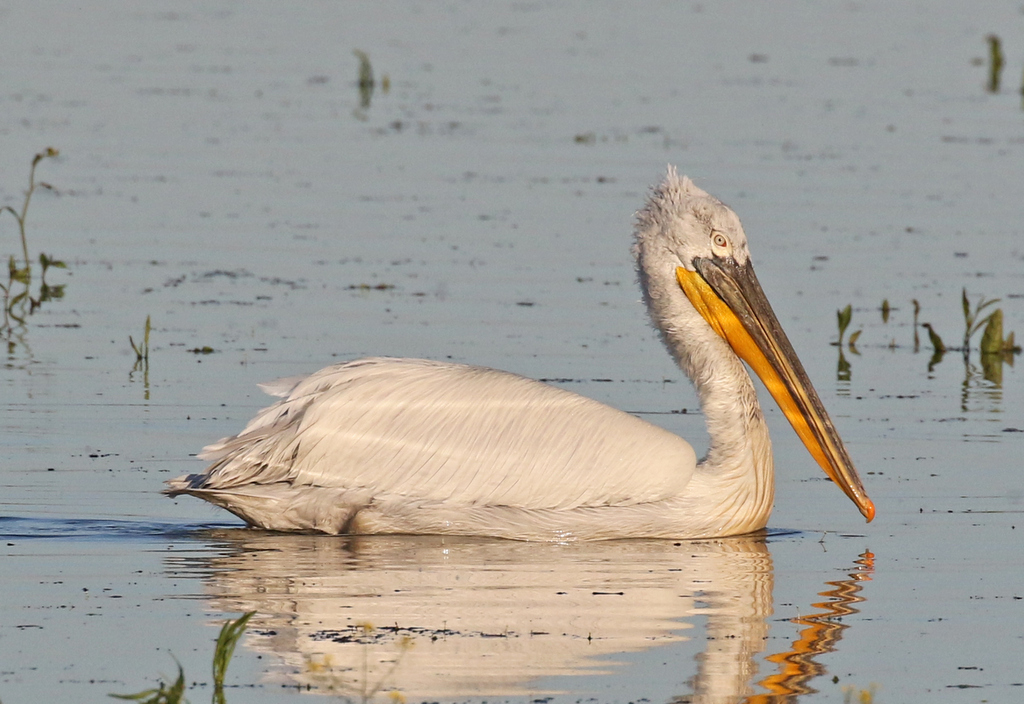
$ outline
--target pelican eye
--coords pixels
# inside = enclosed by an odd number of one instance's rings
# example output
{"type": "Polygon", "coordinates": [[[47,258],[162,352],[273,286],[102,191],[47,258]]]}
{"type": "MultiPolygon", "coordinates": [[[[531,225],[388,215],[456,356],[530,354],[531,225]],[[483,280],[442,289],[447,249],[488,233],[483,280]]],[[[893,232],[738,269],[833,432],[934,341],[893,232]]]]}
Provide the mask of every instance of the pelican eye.
{"type": "Polygon", "coordinates": [[[722,233],[718,232],[714,232],[712,236],[712,242],[715,247],[724,249],[728,248],[728,240],[722,233]]]}

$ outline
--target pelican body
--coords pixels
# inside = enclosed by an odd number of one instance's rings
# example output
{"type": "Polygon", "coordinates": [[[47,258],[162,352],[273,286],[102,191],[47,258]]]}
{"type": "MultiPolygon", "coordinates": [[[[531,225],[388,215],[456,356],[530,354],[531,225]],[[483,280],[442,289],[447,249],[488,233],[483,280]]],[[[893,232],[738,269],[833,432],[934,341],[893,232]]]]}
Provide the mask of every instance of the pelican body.
{"type": "Polygon", "coordinates": [[[816,461],[870,521],[875,511],[844,446],[761,289],[751,265],[746,237],[736,213],[671,169],[637,215],[633,251],[645,303],[665,345],[697,390],[711,440],[707,456],[699,462],[690,444],[666,430],[586,397],[517,375],[493,369],[417,359],[371,358],[330,366],[304,378],[284,379],[262,387],[282,399],[258,413],[239,434],[206,447],[199,457],[213,461],[205,472],[168,481],[168,495],[191,494],[228,510],[251,525],[269,530],[361,534],[387,533],[476,535],[528,540],[643,538],[691,539],[745,534],[765,527],[772,507],[774,490],[772,451],[767,427],[743,360],[758,374],[816,461]]]}

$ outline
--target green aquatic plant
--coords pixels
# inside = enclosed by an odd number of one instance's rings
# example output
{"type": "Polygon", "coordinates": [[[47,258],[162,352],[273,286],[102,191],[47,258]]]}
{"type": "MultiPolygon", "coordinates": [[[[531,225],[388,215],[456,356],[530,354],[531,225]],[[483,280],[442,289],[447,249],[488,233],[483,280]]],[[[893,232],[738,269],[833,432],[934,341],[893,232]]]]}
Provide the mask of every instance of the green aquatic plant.
{"type": "Polygon", "coordinates": [[[928,333],[933,349],[933,353],[929,361],[928,366],[929,372],[933,371],[935,365],[941,362],[947,349],[942,339],[929,323],[921,323],[928,333]]]}
{"type": "Polygon", "coordinates": [[[980,347],[980,354],[983,377],[998,387],[1002,385],[1003,375],[1003,363],[1013,365],[1014,355],[1021,353],[1021,348],[1015,344],[1014,333],[1010,332],[1005,338],[1003,334],[1003,314],[1001,309],[997,309],[994,313],[990,315],[982,336],[980,347]]]}
{"type": "MultiPolygon", "coordinates": [[[[921,305],[917,299],[911,299],[914,353],[919,352],[921,343],[918,327],[925,328],[933,351],[928,364],[929,372],[941,361],[945,353],[954,349],[962,353],[965,364],[969,363],[971,341],[979,331],[983,331],[980,346],[981,360],[986,380],[1001,384],[1003,362],[1013,365],[1013,357],[1023,350],[1016,344],[1014,332],[1003,335],[1003,311],[999,308],[991,309],[1000,299],[988,299],[982,296],[976,302],[972,301],[964,287],[961,296],[962,311],[964,316],[963,346],[947,346],[932,324],[920,321],[921,305]]],[[[860,355],[857,345],[863,329],[859,329],[847,336],[853,317],[852,304],[837,310],[838,339],[829,344],[840,347],[840,356],[837,368],[837,380],[848,382],[851,378],[851,365],[843,354],[843,346],[855,355],[860,355]]],[[[887,324],[894,310],[887,298],[882,300],[880,310],[883,324],[887,324]]],[[[899,347],[893,337],[888,345],[891,350],[899,347]]]]}
{"type": "MultiPolygon", "coordinates": [[[[841,347],[843,344],[845,332],[849,326],[852,319],[852,305],[848,304],[844,309],[837,310],[838,336],[838,340],[830,344],[841,347]]],[[[851,334],[848,343],[849,350],[855,354],[859,354],[855,345],[863,330],[858,330],[851,334]]]]}
{"type": "Polygon", "coordinates": [[[861,328],[850,335],[848,342],[848,348],[851,353],[859,355],[860,354],[856,347],[856,343],[860,336],[863,331],[861,328]]]}
{"type": "Polygon", "coordinates": [[[846,358],[840,346],[839,351],[839,355],[837,363],[837,380],[848,382],[852,380],[852,368],[849,362],[846,358]]]}
{"type": "Polygon", "coordinates": [[[849,325],[852,319],[852,305],[848,304],[844,309],[837,310],[838,336],[838,341],[834,344],[841,347],[844,339],[845,332],[849,325]]]}
{"type": "Polygon", "coordinates": [[[56,268],[67,269],[66,263],[40,252],[39,259],[41,267],[40,288],[38,299],[32,299],[33,309],[39,306],[43,302],[63,297],[65,285],[51,285],[47,283],[45,277],[49,268],[56,268]]]}
{"type": "Polygon", "coordinates": [[[136,369],[141,365],[148,366],[149,343],[151,328],[151,317],[147,315],[144,328],[144,332],[141,344],[137,345],[131,335],[129,335],[129,341],[132,348],[136,355],[136,369]]]}
{"type": "Polygon", "coordinates": [[[181,704],[188,701],[184,698],[185,683],[183,669],[178,663],[178,676],[173,684],[168,685],[161,681],[157,688],[148,689],[134,694],[108,694],[113,698],[140,702],[140,704],[181,704]]]}
{"type": "MultiPolygon", "coordinates": [[[[212,700],[213,704],[225,704],[226,700],[223,691],[223,683],[229,662],[233,656],[236,645],[246,628],[249,621],[256,612],[251,610],[237,619],[226,621],[222,627],[217,640],[213,660],[214,690],[212,700]]],[[[157,687],[133,694],[108,694],[113,698],[139,702],[143,704],[182,704],[188,701],[184,698],[185,680],[182,666],[178,662],[178,678],[170,685],[161,680],[157,687]]]]}
{"type": "Polygon", "coordinates": [[[133,380],[134,374],[141,371],[144,391],[143,397],[146,401],[150,400],[149,367],[148,361],[149,351],[149,345],[151,329],[151,319],[148,314],[144,326],[143,336],[140,344],[136,344],[132,336],[129,334],[129,342],[137,358],[129,375],[129,380],[133,380]]]}
{"type": "Polygon", "coordinates": [[[388,74],[381,74],[379,82],[375,79],[373,68],[367,53],[356,48],[353,52],[359,62],[357,83],[360,99],[359,106],[352,112],[357,119],[364,121],[368,119],[367,111],[370,107],[375,89],[379,84],[382,94],[388,95],[391,85],[391,80],[388,74]]]}
{"type": "MultiPolygon", "coordinates": [[[[838,340],[829,344],[839,347],[839,358],[837,364],[837,380],[848,382],[852,379],[852,367],[844,355],[842,348],[845,334],[852,319],[852,305],[848,304],[844,309],[837,309],[838,340]]],[[[847,343],[851,354],[860,354],[856,347],[856,343],[863,330],[858,330],[851,334],[847,343]]]]}
{"type": "Polygon", "coordinates": [[[375,82],[371,63],[367,54],[357,48],[353,53],[359,61],[359,65],[358,86],[360,94],[360,104],[363,109],[369,108],[375,86],[375,82]]]}
{"type": "Polygon", "coordinates": [[[914,314],[915,351],[917,347],[917,326],[922,326],[927,330],[931,344],[936,352],[944,352],[950,349],[958,349],[967,357],[970,351],[971,341],[978,331],[984,329],[980,347],[981,353],[1006,353],[1015,354],[1021,351],[1015,343],[1013,331],[1004,338],[1003,333],[1003,311],[999,308],[983,316],[983,311],[999,302],[999,298],[987,299],[983,296],[973,306],[965,288],[963,288],[961,301],[964,318],[964,328],[963,343],[960,348],[948,348],[930,323],[918,323],[920,306],[917,300],[913,300],[914,314]]]}
{"type": "Polygon", "coordinates": [[[3,324],[0,330],[10,330],[12,319],[23,325],[25,317],[16,315],[13,309],[28,296],[28,269],[18,268],[13,254],[9,259],[7,284],[0,284],[3,298],[3,324]],[[25,289],[12,297],[12,293],[15,283],[23,284],[25,289]]]}
{"type": "Polygon", "coordinates": [[[64,262],[46,254],[39,254],[39,262],[42,269],[41,283],[37,295],[31,295],[32,265],[27,241],[26,224],[29,207],[33,195],[38,188],[55,190],[49,183],[35,181],[36,167],[43,159],[58,157],[59,152],[53,148],[48,148],[34,156],[30,169],[28,186],[20,211],[10,206],[0,207],[0,214],[9,213],[17,222],[23,259],[20,264],[14,255],[9,256],[7,283],[0,283],[0,296],[3,302],[3,317],[0,323],[0,333],[8,333],[8,347],[12,349],[15,343],[11,338],[12,324],[24,325],[26,317],[34,313],[44,302],[64,297],[64,285],[50,285],[45,279],[48,268],[67,268],[64,262]]]}
{"type": "Polygon", "coordinates": [[[980,346],[981,354],[1001,354],[1008,353],[1012,355],[1020,352],[1021,348],[1015,344],[1014,334],[1012,330],[1004,339],[1003,332],[1003,313],[1001,309],[996,309],[987,319],[987,323],[983,332],[980,346]]]}
{"type": "Polygon", "coordinates": [[[0,213],[8,212],[17,220],[24,259],[25,276],[30,279],[30,270],[31,264],[28,249],[25,224],[31,199],[38,186],[50,190],[54,190],[49,183],[35,181],[35,173],[38,165],[43,159],[55,158],[59,155],[59,151],[49,146],[47,149],[35,155],[31,164],[29,176],[29,186],[24,199],[20,213],[10,206],[4,206],[0,209],[0,213]]]}
{"type": "Polygon", "coordinates": [[[928,333],[930,341],[936,353],[945,353],[947,349],[941,338],[929,322],[921,323],[928,333]]]}
{"type": "Polygon", "coordinates": [[[981,312],[986,308],[1000,301],[998,298],[986,300],[983,295],[976,305],[972,308],[965,288],[962,289],[962,305],[965,321],[965,330],[963,344],[963,351],[965,355],[969,352],[970,341],[976,332],[988,323],[994,313],[984,318],[980,317],[981,312]]]}
{"type": "Polygon", "coordinates": [[[989,45],[989,71],[987,87],[989,92],[996,93],[1000,91],[1001,74],[1004,64],[1004,59],[1001,47],[1001,42],[998,36],[994,34],[990,34],[986,38],[989,45]]]}
{"type": "Polygon", "coordinates": [[[914,352],[916,353],[919,351],[920,343],[918,332],[919,322],[920,305],[917,299],[912,299],[913,311],[913,324],[914,346],[914,352]]]}
{"type": "Polygon", "coordinates": [[[228,666],[234,653],[235,647],[245,630],[249,621],[256,612],[251,610],[234,621],[228,620],[222,627],[217,640],[212,666],[212,671],[214,682],[214,689],[213,700],[214,704],[225,704],[225,698],[223,692],[223,685],[228,666]]]}
{"type": "Polygon", "coordinates": [[[65,285],[52,285],[47,283],[45,279],[48,268],[66,268],[66,263],[43,254],[39,254],[42,273],[38,295],[33,297],[30,290],[31,274],[30,266],[19,267],[13,255],[9,257],[7,284],[0,283],[0,293],[3,299],[4,318],[0,328],[0,333],[8,328],[11,320],[24,325],[26,316],[35,312],[43,303],[51,300],[63,298],[65,285]],[[15,284],[20,284],[22,289],[19,293],[14,293],[15,284]],[[28,309],[24,310],[27,303],[28,309]]]}

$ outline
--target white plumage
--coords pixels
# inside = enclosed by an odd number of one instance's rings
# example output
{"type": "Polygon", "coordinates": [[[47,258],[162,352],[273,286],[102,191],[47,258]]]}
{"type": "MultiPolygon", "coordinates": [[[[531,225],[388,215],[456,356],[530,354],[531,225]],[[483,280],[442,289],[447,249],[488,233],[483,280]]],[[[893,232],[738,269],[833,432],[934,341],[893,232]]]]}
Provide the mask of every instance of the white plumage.
{"type": "Polygon", "coordinates": [[[723,236],[732,265],[747,265],[746,240],[738,219],[729,209],[672,170],[639,215],[634,250],[646,302],[663,339],[699,392],[712,441],[708,457],[699,466],[688,442],[645,421],[569,391],[494,369],[413,359],[370,358],[332,366],[303,379],[285,379],[263,387],[283,399],[260,412],[240,434],[207,447],[199,457],[213,461],[206,472],[168,481],[167,494],[193,494],[231,511],[250,524],[272,530],[341,533],[450,533],[538,540],[598,539],[626,537],[690,538],[743,533],[764,527],[771,509],[773,486],[770,442],[749,376],[726,340],[695,307],[680,284],[678,267],[693,273],[704,257],[720,256],[723,236]]]}

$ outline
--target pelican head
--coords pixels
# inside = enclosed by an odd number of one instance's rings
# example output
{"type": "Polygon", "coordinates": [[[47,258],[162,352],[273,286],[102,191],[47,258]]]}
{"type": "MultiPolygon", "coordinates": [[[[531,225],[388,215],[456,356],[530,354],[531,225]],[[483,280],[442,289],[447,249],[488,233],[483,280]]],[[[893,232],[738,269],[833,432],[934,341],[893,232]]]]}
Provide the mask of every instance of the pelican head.
{"type": "MultiPolygon", "coordinates": [[[[851,499],[869,522],[876,513],[845,447],[764,294],[755,275],[742,225],[733,211],[671,168],[666,179],[655,191],[638,217],[634,249],[641,283],[654,324],[660,330],[668,348],[699,389],[712,385],[704,383],[709,374],[741,373],[740,358],[759,376],[819,466],[851,499]]],[[[713,404],[702,397],[706,413],[713,412],[713,404]]],[[[756,412],[756,401],[746,410],[756,412]]]]}

